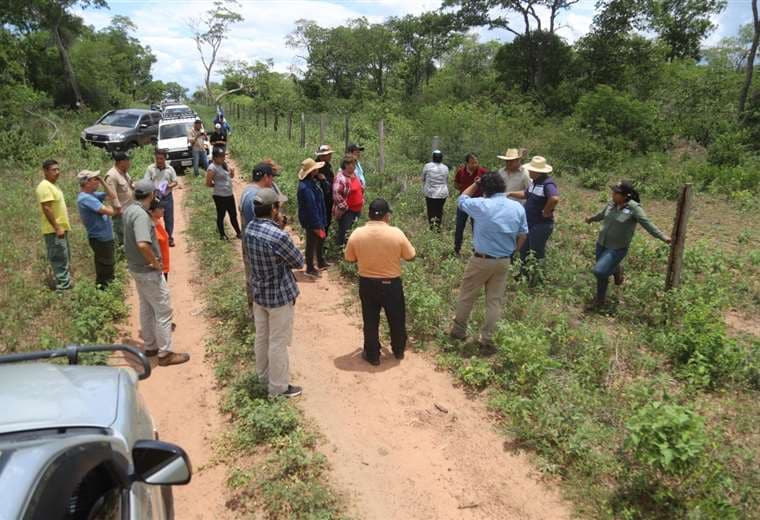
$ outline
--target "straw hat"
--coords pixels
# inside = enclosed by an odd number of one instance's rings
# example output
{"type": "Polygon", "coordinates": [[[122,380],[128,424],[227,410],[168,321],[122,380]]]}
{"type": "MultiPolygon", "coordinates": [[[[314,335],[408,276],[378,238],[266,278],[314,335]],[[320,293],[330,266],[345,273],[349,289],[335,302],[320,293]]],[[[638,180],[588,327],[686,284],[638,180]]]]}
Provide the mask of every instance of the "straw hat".
{"type": "Polygon", "coordinates": [[[529,171],[540,173],[550,173],[553,169],[551,165],[547,164],[546,159],[540,156],[534,156],[529,164],[523,166],[529,171]]]}
{"type": "Polygon", "coordinates": [[[313,158],[308,158],[301,162],[302,167],[298,173],[299,180],[303,180],[312,172],[324,166],[325,162],[316,162],[313,158]]]}
{"type": "Polygon", "coordinates": [[[510,148],[511,149],[507,149],[504,155],[497,155],[497,158],[503,160],[511,160],[520,159],[521,155],[518,149],[510,148]]]}

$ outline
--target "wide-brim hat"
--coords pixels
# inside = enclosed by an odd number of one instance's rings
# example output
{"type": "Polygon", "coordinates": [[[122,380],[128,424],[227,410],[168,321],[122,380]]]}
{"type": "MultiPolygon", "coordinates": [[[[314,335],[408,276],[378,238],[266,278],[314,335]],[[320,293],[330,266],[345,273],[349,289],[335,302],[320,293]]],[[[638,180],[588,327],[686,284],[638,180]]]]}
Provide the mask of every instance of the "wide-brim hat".
{"type": "Polygon", "coordinates": [[[534,156],[530,163],[524,165],[525,169],[529,171],[540,173],[549,173],[553,171],[552,166],[547,163],[545,158],[540,156],[534,156]]]}
{"type": "Polygon", "coordinates": [[[316,154],[317,158],[324,155],[328,155],[334,153],[334,150],[328,145],[324,145],[320,146],[316,154]]]}
{"type": "Polygon", "coordinates": [[[497,155],[497,158],[501,160],[512,160],[519,159],[522,157],[519,150],[517,149],[507,149],[504,153],[504,155],[497,155]]]}
{"type": "Polygon", "coordinates": [[[325,162],[322,161],[318,162],[311,158],[308,158],[301,162],[302,166],[298,173],[299,180],[303,180],[312,172],[324,166],[325,162]]]}
{"type": "Polygon", "coordinates": [[[95,171],[91,170],[83,170],[78,173],[77,178],[80,180],[87,180],[98,177],[100,175],[100,171],[99,170],[95,171]]]}

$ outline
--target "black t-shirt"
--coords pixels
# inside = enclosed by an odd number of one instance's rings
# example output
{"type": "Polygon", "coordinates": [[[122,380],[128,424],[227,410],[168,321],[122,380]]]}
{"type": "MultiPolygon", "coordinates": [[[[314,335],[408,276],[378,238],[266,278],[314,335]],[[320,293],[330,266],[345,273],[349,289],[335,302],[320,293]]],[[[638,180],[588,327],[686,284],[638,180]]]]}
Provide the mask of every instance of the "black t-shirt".
{"type": "Polygon", "coordinates": [[[210,134],[209,138],[211,143],[214,144],[218,142],[221,142],[222,144],[226,144],[227,138],[226,132],[220,131],[214,131],[214,132],[210,134]]]}

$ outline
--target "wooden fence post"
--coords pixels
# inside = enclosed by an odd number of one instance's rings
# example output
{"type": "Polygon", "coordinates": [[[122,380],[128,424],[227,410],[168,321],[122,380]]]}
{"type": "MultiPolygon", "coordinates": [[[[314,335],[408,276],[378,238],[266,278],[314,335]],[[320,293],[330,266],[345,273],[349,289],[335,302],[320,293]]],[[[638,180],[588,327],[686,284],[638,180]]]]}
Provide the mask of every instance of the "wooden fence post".
{"type": "Polygon", "coordinates": [[[273,129],[275,133],[278,131],[278,116],[279,114],[277,110],[274,111],[274,116],[273,129]]]}
{"type": "Polygon", "coordinates": [[[668,290],[681,286],[681,276],[683,265],[683,258],[685,247],[685,242],[688,219],[692,204],[692,184],[688,183],[683,186],[678,201],[676,214],[673,229],[671,236],[670,252],[667,269],[665,289],[668,290]]]}
{"type": "Polygon", "coordinates": [[[238,103],[236,106],[236,116],[237,120],[240,120],[240,106],[238,103]]]}
{"type": "Polygon", "coordinates": [[[439,136],[435,135],[437,136],[433,136],[431,146],[432,148],[430,149],[435,150],[439,149],[439,136]]]}
{"type": "Polygon", "coordinates": [[[300,146],[305,149],[306,143],[305,119],[305,114],[301,111],[300,120],[300,146]]]}
{"type": "Polygon", "coordinates": [[[256,110],[256,118],[255,120],[257,128],[259,125],[259,121],[260,111],[258,110],[256,110]]]}
{"type": "Polygon", "coordinates": [[[378,172],[381,176],[384,172],[385,164],[384,139],[384,119],[380,119],[378,127],[379,137],[379,151],[378,168],[378,172]]]}
{"type": "Polygon", "coordinates": [[[325,141],[325,126],[326,114],[324,113],[320,113],[320,127],[319,132],[320,130],[319,139],[319,145],[321,146],[325,141]]]}
{"type": "Polygon", "coordinates": [[[268,128],[268,122],[267,111],[268,110],[264,109],[263,116],[264,123],[264,127],[265,129],[268,128]]]}
{"type": "Polygon", "coordinates": [[[345,118],[345,145],[344,152],[347,151],[349,144],[350,129],[349,122],[349,117],[350,117],[348,113],[346,113],[345,118]]]}
{"type": "Polygon", "coordinates": [[[292,141],[292,122],[293,114],[292,110],[288,112],[288,128],[287,133],[288,137],[288,141],[292,141]]]}

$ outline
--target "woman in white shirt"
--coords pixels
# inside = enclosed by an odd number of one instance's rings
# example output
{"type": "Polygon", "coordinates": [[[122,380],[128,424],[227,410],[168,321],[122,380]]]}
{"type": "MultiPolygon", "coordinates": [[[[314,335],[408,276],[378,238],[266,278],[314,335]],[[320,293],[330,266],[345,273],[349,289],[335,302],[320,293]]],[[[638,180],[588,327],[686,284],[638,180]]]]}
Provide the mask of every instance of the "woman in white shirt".
{"type": "Polygon", "coordinates": [[[448,181],[449,167],[442,163],[443,155],[440,150],[434,150],[432,154],[432,161],[424,165],[422,173],[423,193],[426,198],[427,216],[431,230],[432,229],[440,231],[443,214],[443,210],[445,202],[449,194],[448,189],[448,181]]]}

